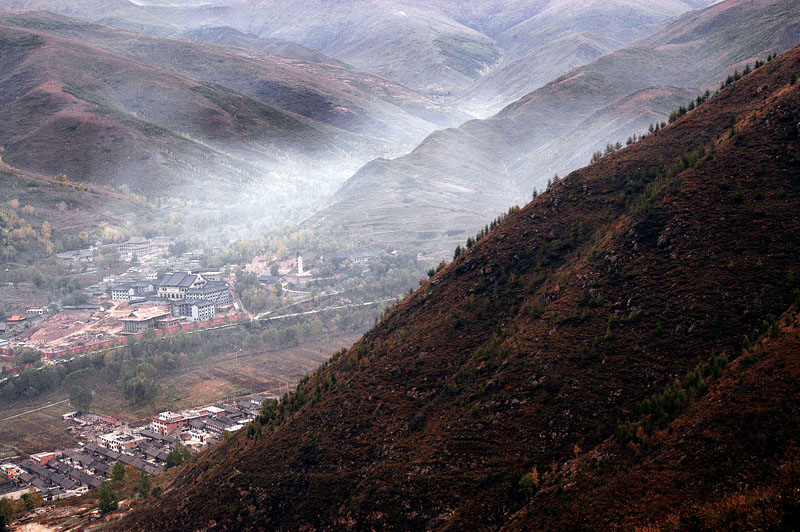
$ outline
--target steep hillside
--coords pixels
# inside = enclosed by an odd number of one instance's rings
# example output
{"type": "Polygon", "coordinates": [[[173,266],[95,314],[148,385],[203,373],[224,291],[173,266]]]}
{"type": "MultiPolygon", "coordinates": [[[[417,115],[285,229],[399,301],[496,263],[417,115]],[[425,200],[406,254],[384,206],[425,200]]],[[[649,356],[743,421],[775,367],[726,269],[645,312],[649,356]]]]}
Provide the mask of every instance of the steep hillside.
{"type": "Polygon", "coordinates": [[[800,356],[800,320],[794,308],[776,321],[765,338],[747,350],[720,375],[707,374],[708,390],[682,413],[659,430],[655,430],[641,442],[624,443],[613,437],[596,448],[565,463],[547,479],[529,506],[513,517],[505,531],[583,529],[602,529],[617,525],[619,530],[635,530],[648,525],[653,532],[676,530],[794,530],[800,510],[800,493],[796,476],[800,460],[796,443],[797,421],[800,417],[800,356]]]}
{"type": "Polygon", "coordinates": [[[466,122],[460,128],[433,133],[410,154],[388,161],[372,162],[360,169],[318,214],[308,222],[313,226],[343,225],[360,230],[365,236],[425,247],[453,246],[463,239],[463,230],[472,234],[511,203],[527,201],[534,187],[542,191],[547,180],[557,173],[561,176],[588,162],[588,158],[576,160],[574,155],[590,153],[612,143],[623,142],[633,133],[643,134],[649,119],[667,120],[667,110],[686,94],[717,88],[726,75],[772,53],[783,51],[800,42],[800,0],[765,0],[757,2],[727,0],[700,12],[689,13],[656,36],[600,58],[557,79],[513,103],[488,120],[466,122]]]}
{"type": "Polygon", "coordinates": [[[141,224],[152,218],[156,211],[141,198],[130,194],[122,194],[108,187],[94,186],[73,182],[68,179],[39,175],[17,169],[6,164],[0,159],[0,259],[8,266],[23,264],[33,264],[53,254],[81,245],[89,245],[95,242],[80,238],[82,232],[94,235],[98,229],[105,230],[105,236],[111,237],[130,224],[141,224]]]}
{"type": "Polygon", "coordinates": [[[115,527],[120,530],[500,530],[503,526],[565,531],[564,520],[581,530],[581,515],[597,516],[588,529],[632,529],[638,520],[653,523],[692,506],[698,493],[709,503],[734,489],[744,474],[753,490],[772,481],[769,472],[800,434],[796,418],[797,361],[786,358],[797,336],[777,337],[776,357],[737,361],[724,369],[756,335],[763,333],[798,297],[800,230],[799,47],[741,79],[661,131],[564,178],[523,209],[511,212],[502,223],[392,310],[350,350],[338,354],[279,404],[266,406],[258,423],[191,462],[161,498],[136,511],[115,527]],[[635,407],[700,365],[697,374],[680,379],[684,400],[654,399],[647,411],[672,415],[677,431],[696,442],[658,433],[652,443],[657,454],[644,454],[642,467],[629,455],[601,460],[615,435],[644,438],[637,430],[619,430],[637,422],[635,407]],[[681,486],[666,497],[638,503],[625,475],[637,482],[681,486]],[[583,514],[560,512],[580,500],[583,514]],[[699,477],[704,484],[684,486],[679,480],[699,477]],[[544,491],[535,496],[535,467],[544,491]],[[750,426],[754,434],[739,441],[736,435],[750,426]],[[764,403],[743,405],[745,395],[764,403]],[[576,456],[587,464],[572,467],[576,456]]]}

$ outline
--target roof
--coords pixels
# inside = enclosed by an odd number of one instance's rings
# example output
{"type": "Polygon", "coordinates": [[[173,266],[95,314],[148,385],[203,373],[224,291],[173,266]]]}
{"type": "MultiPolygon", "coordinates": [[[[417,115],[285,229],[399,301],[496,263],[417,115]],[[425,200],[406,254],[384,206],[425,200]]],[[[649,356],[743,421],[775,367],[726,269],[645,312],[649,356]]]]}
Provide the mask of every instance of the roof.
{"type": "Polygon", "coordinates": [[[119,321],[128,322],[136,322],[147,321],[153,319],[162,319],[171,316],[170,312],[165,311],[163,307],[155,307],[153,308],[142,308],[132,311],[130,315],[123,318],[119,321]]]}
{"type": "Polygon", "coordinates": [[[342,251],[334,252],[325,253],[321,255],[321,260],[325,261],[334,260],[348,260],[350,257],[349,253],[342,251]]]}
{"type": "Polygon", "coordinates": [[[192,302],[192,306],[196,306],[199,308],[205,308],[210,306],[214,306],[214,303],[210,301],[204,300],[196,300],[192,302]]]}
{"type": "Polygon", "coordinates": [[[176,272],[174,273],[165,275],[158,283],[158,286],[169,287],[177,287],[188,288],[197,280],[198,276],[190,274],[186,272],[176,272]]]}
{"type": "Polygon", "coordinates": [[[187,291],[188,294],[203,294],[221,290],[228,290],[228,284],[223,282],[217,281],[209,281],[201,287],[193,288],[187,291]]]}
{"type": "Polygon", "coordinates": [[[352,259],[355,260],[362,258],[370,258],[379,255],[381,251],[375,250],[364,250],[360,251],[356,251],[351,254],[352,259]]]}

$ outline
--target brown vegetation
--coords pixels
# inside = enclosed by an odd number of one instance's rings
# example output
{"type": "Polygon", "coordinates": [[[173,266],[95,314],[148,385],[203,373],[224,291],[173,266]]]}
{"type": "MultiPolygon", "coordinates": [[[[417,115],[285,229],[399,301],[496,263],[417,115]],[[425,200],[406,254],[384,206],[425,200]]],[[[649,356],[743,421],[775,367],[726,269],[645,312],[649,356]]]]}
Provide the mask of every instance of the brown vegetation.
{"type": "Polygon", "coordinates": [[[779,468],[798,436],[794,325],[748,367],[757,347],[720,374],[665,430],[649,436],[649,452],[615,444],[615,428],[635,416],[636,406],[721,352],[734,359],[797,299],[800,239],[800,153],[797,124],[800,107],[800,87],[791,76],[800,69],[800,47],[739,80],[660,132],[568,176],[504,222],[401,303],[351,349],[338,354],[281,403],[267,407],[257,426],[212,450],[184,470],[161,499],[124,520],[119,529],[162,530],[458,530],[624,528],[664,522],[700,504],[703,512],[737,494],[757,498],[757,490],[777,486],[779,468]],[[520,490],[520,480],[535,469],[542,482],[541,495],[520,490]],[[667,493],[640,500],[663,486],[667,493]]]}

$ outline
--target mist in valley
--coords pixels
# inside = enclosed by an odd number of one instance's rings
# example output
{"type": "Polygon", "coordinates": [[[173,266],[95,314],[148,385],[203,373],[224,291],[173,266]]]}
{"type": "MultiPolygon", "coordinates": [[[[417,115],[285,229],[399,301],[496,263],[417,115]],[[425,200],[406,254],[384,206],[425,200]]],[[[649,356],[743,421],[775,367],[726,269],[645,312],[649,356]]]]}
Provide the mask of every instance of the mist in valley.
{"type": "MultiPolygon", "coordinates": [[[[425,368],[427,352],[408,347],[431,338],[395,318],[410,300],[422,314],[441,302],[426,298],[442,280],[482,274],[441,334],[484,361],[483,372],[513,326],[497,323],[488,346],[469,340],[471,313],[490,321],[489,302],[539,318],[558,296],[559,285],[529,305],[501,298],[508,286],[523,287],[524,273],[507,275],[484,265],[466,268],[463,256],[512,218],[520,226],[520,209],[546,192],[526,237],[553,223],[558,230],[567,199],[592,203],[587,187],[568,196],[559,183],[591,175],[591,164],[616,161],[614,154],[629,147],[655,151],[664,130],[800,42],[800,1],[654,0],[641,1],[504,0],[334,0],[0,0],[0,497],[12,492],[19,502],[0,507],[0,517],[10,522],[49,500],[97,496],[112,483],[116,495],[145,500],[154,492],[145,479],[204,456],[235,438],[259,439],[256,427],[280,428],[280,421],[337,388],[332,363],[360,372],[372,362],[376,332],[388,328],[425,368]],[[126,482],[111,468],[125,461],[126,482]]],[[[568,233],[551,230],[537,269],[574,249],[588,225],[571,219],[568,233]]],[[[577,311],[557,318],[548,335],[588,320],[603,301],[588,280],[577,311]]],[[[305,443],[293,468],[314,467],[321,459],[315,441],[305,443]]],[[[430,382],[408,370],[411,399],[423,397],[430,382]]],[[[97,516],[75,506],[67,517],[84,524],[97,516]]],[[[428,424],[422,407],[405,429],[413,432],[428,424]]],[[[442,397],[458,396],[461,376],[442,386],[442,397]]],[[[514,483],[514,506],[536,491],[514,483]]],[[[630,201],[635,178],[608,208],[630,201]]],[[[609,325],[604,339],[583,342],[584,355],[613,336],[609,325]]],[[[550,282],[555,274],[542,272],[525,290],[550,282]]],[[[546,393],[556,397],[556,385],[539,376],[546,393]]],[[[703,158],[699,151],[683,155],[684,166],[703,158]]],[[[656,174],[660,180],[673,162],[662,160],[656,174]]],[[[630,295],[624,315],[635,321],[630,295]]],[[[366,405],[378,417],[385,403],[366,405]]],[[[491,244],[504,249],[506,232],[491,244]]]]}

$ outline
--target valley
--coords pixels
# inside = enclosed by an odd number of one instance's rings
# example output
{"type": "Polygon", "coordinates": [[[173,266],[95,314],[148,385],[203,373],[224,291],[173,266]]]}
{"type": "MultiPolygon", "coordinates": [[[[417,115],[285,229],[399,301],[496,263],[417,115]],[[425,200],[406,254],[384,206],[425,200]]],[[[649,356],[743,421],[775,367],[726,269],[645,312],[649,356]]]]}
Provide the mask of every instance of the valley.
{"type": "Polygon", "coordinates": [[[450,0],[210,0],[0,0],[0,531],[214,530],[560,531],[565,530],[788,532],[798,527],[797,343],[800,284],[798,196],[800,184],[800,0],[479,0],[467,3],[450,0]]]}
{"type": "MultiPolygon", "coordinates": [[[[647,447],[632,448],[615,441],[615,431],[645,399],[667,392],[676,375],[705,379],[702,396],[733,398],[724,388],[768,376],[770,370],[750,372],[746,360],[765,334],[779,338],[784,326],[790,341],[797,294],[795,242],[797,183],[797,71],[800,52],[797,48],[740,79],[665,128],[568,176],[498,226],[391,311],[351,349],[333,358],[276,407],[262,413],[253,435],[241,435],[199,458],[161,499],[144,505],[111,529],[195,528],[209,522],[222,529],[242,516],[229,510],[244,501],[260,501],[246,512],[243,522],[282,529],[330,527],[345,516],[354,523],[387,529],[462,528],[478,522],[485,529],[502,529],[513,515],[516,529],[619,527],[631,530],[694,504],[712,504],[717,496],[734,496],[737,474],[753,478],[752,488],[779,489],[778,468],[792,448],[795,387],[792,364],[770,366],[788,394],[751,429],[737,409],[721,406],[728,415],[711,419],[694,442],[701,456],[716,436],[742,445],[726,447],[719,460],[734,460],[739,466],[716,477],[696,472],[697,489],[671,491],[671,498],[641,514],[635,498],[621,503],[611,490],[573,492],[568,486],[591,468],[637,451],[660,461],[647,447]],[[538,477],[529,500],[519,488],[522,477],[535,468],[538,477]],[[779,426],[788,435],[760,445],[767,426],[779,426]],[[734,361],[727,370],[704,370],[718,355],[734,361]],[[215,512],[202,503],[210,497],[223,502],[215,512]],[[604,505],[615,505],[615,512],[603,513],[604,505]],[[720,426],[729,414],[738,421],[720,426]],[[735,459],[755,452],[756,460],[735,459]],[[554,503],[565,510],[548,513],[554,503]]],[[[679,411],[672,411],[673,431],[691,430],[679,411]]],[[[603,469],[603,479],[625,478],[625,467],[603,469]]],[[[693,475],[676,461],[658,473],[670,479],[674,467],[693,475]]],[[[702,411],[703,403],[690,403],[687,415],[702,411]]]]}

